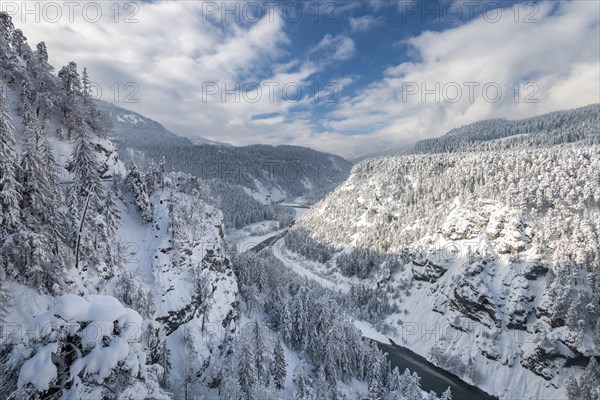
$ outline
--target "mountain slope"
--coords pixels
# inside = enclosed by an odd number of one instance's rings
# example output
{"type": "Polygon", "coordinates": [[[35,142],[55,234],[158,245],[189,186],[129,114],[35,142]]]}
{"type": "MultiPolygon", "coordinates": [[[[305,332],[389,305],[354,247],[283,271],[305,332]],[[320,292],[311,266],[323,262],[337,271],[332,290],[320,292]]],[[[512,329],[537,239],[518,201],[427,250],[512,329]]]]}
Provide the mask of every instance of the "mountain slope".
{"type": "MultiPolygon", "coordinates": [[[[197,179],[184,174],[171,174],[171,179],[155,169],[151,177],[132,167],[127,172],[109,136],[104,116],[91,99],[88,72],[71,62],[54,75],[44,42],[31,49],[6,13],[0,12],[0,224],[0,324],[20,328],[2,332],[0,350],[0,398],[131,398],[138,396],[165,399],[210,391],[208,382],[216,378],[226,349],[224,338],[237,328],[237,284],[225,245],[223,213],[207,203],[207,191],[197,179]],[[181,392],[193,377],[195,388],[187,393],[181,392]],[[218,328],[223,335],[207,334],[207,330],[218,328]]],[[[150,121],[131,113],[117,115],[127,125],[153,125],[150,121]]]]}
{"type": "Polygon", "coordinates": [[[340,284],[364,286],[384,297],[386,305],[371,313],[372,322],[388,329],[390,337],[442,367],[502,398],[564,398],[567,394],[567,377],[578,377],[600,352],[600,325],[597,305],[600,300],[599,276],[600,244],[600,150],[599,146],[562,145],[551,148],[438,155],[416,155],[363,161],[354,167],[349,179],[302,217],[286,237],[286,248],[318,262],[313,271],[340,284]]]}
{"type": "Polygon", "coordinates": [[[563,110],[529,118],[518,120],[492,119],[480,121],[468,125],[453,129],[441,137],[419,141],[407,152],[415,154],[449,152],[466,151],[482,149],[491,150],[500,150],[519,147],[546,147],[562,143],[583,142],[587,144],[598,144],[598,137],[600,122],[600,104],[592,104],[587,106],[569,110],[563,110]]]}
{"type": "Polygon", "coordinates": [[[137,163],[143,165],[152,161],[157,162],[164,158],[169,170],[186,172],[204,180],[214,180],[243,187],[249,195],[261,203],[270,204],[302,197],[307,201],[312,202],[321,197],[347,177],[350,171],[352,164],[341,157],[301,147],[287,146],[254,145],[242,147],[218,147],[206,145],[198,146],[152,146],[138,145],[132,156],[137,163]]]}
{"type": "Polygon", "coordinates": [[[169,131],[160,124],[137,113],[125,109],[104,101],[97,101],[96,103],[99,109],[103,111],[112,124],[112,128],[109,134],[110,138],[123,147],[139,143],[152,143],[158,145],[191,145],[192,141],[176,135],[169,131]]]}

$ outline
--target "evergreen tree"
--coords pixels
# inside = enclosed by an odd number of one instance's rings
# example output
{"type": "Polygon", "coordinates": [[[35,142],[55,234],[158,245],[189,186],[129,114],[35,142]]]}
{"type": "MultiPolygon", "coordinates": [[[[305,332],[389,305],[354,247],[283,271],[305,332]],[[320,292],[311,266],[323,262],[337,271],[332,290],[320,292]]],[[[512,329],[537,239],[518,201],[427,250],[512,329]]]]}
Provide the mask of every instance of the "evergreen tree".
{"type": "Polygon", "coordinates": [[[35,229],[48,222],[45,218],[46,214],[46,208],[49,204],[49,191],[45,175],[45,171],[41,157],[39,142],[41,134],[38,122],[31,113],[26,112],[23,117],[25,128],[24,136],[23,153],[21,159],[20,171],[21,189],[21,208],[24,224],[31,230],[35,229]]]}
{"type": "Polygon", "coordinates": [[[94,133],[100,137],[105,137],[111,123],[105,118],[103,113],[95,106],[92,90],[92,83],[88,74],[87,68],[84,68],[81,80],[81,101],[78,105],[78,109],[84,122],[89,126],[94,133]]]}
{"type": "Polygon", "coordinates": [[[48,223],[52,237],[56,238],[57,245],[60,239],[64,239],[64,217],[61,208],[63,201],[63,193],[60,187],[60,167],[54,156],[52,147],[49,142],[48,137],[42,127],[42,136],[40,139],[40,153],[47,189],[47,203],[44,212],[44,220],[48,223]]]}
{"type": "Polygon", "coordinates": [[[237,374],[232,368],[229,367],[224,370],[222,381],[221,379],[220,391],[219,395],[222,400],[239,400],[243,398],[243,393],[239,381],[237,374]]]}
{"type": "Polygon", "coordinates": [[[257,382],[256,362],[254,353],[252,348],[253,344],[247,339],[242,339],[239,351],[239,361],[238,374],[240,387],[244,394],[246,399],[251,399],[252,388],[257,382]]]}
{"type": "Polygon", "coordinates": [[[600,366],[597,361],[595,357],[591,357],[590,361],[584,372],[580,378],[579,381],[581,396],[583,400],[596,400],[600,398],[600,366]]]}
{"type": "Polygon", "coordinates": [[[296,386],[296,390],[294,392],[294,400],[305,400],[309,398],[310,392],[310,385],[304,369],[302,366],[298,366],[294,372],[294,376],[293,380],[296,386]]]}
{"type": "Polygon", "coordinates": [[[382,358],[381,354],[379,354],[372,366],[372,370],[371,377],[369,383],[368,390],[369,400],[383,400],[385,393],[384,377],[385,371],[385,358],[382,358]]]}
{"type": "Polygon", "coordinates": [[[12,36],[14,30],[14,26],[12,22],[12,17],[6,12],[2,11],[0,14],[0,67],[6,68],[8,73],[8,77],[12,77],[12,72],[14,71],[16,63],[11,46],[12,36]]]}
{"type": "Polygon", "coordinates": [[[327,380],[324,368],[321,366],[318,372],[315,387],[315,399],[330,399],[332,396],[332,388],[327,380]]]}
{"type": "Polygon", "coordinates": [[[97,208],[101,192],[100,175],[100,164],[98,160],[93,141],[94,137],[88,126],[84,125],[78,130],[73,153],[69,167],[74,176],[74,181],[76,194],[79,198],[79,204],[81,207],[90,193],[91,204],[97,208]]]}
{"type": "Polygon", "coordinates": [[[163,375],[160,381],[162,387],[168,387],[168,378],[170,375],[172,369],[171,358],[171,352],[167,345],[166,340],[162,342],[161,348],[160,355],[157,363],[163,367],[163,375]]]}
{"type": "Polygon", "coordinates": [[[36,58],[40,61],[46,63],[48,62],[48,53],[47,48],[45,42],[41,41],[43,42],[39,42],[36,46],[36,58]]]}
{"type": "Polygon", "coordinates": [[[102,189],[99,170],[99,164],[93,144],[93,137],[88,127],[84,124],[78,131],[74,149],[69,167],[74,176],[74,183],[68,198],[70,211],[78,213],[71,214],[71,227],[76,230],[72,235],[75,239],[75,264],[78,269],[82,254],[93,254],[97,247],[98,227],[97,220],[102,189]]]}
{"type": "Polygon", "coordinates": [[[121,216],[115,200],[116,198],[114,191],[114,186],[106,191],[106,198],[104,202],[103,213],[104,218],[106,225],[107,232],[110,237],[114,239],[116,238],[116,234],[119,228],[121,216]]]}
{"type": "Polygon", "coordinates": [[[79,99],[81,98],[82,86],[81,80],[77,68],[76,62],[71,62],[59,71],[58,76],[61,82],[61,88],[62,90],[60,103],[61,103],[62,120],[67,129],[67,138],[71,139],[76,130],[81,130],[84,118],[79,99]]]}
{"type": "Polygon", "coordinates": [[[282,390],[285,384],[285,380],[287,373],[287,365],[283,348],[279,337],[274,348],[273,359],[273,368],[272,375],[276,388],[282,390]]]}
{"type": "Polygon", "coordinates": [[[27,97],[24,97],[24,105],[23,122],[25,127],[23,149],[20,168],[21,208],[23,229],[10,241],[13,246],[18,246],[19,251],[12,251],[10,258],[12,264],[9,269],[15,279],[43,290],[56,292],[60,283],[59,278],[64,265],[60,245],[60,236],[59,222],[57,213],[60,206],[56,197],[59,189],[50,185],[58,185],[58,177],[49,175],[48,160],[43,160],[42,134],[36,117],[31,112],[27,97]]]}
{"type": "Polygon", "coordinates": [[[132,193],[134,202],[144,223],[150,223],[153,219],[153,210],[149,199],[144,177],[143,175],[135,163],[131,163],[127,176],[127,182],[132,193]]]}
{"type": "Polygon", "coordinates": [[[440,400],[452,400],[451,388],[449,386],[448,389],[442,393],[442,397],[441,395],[440,400]]]}
{"type": "Polygon", "coordinates": [[[7,235],[15,232],[20,222],[20,212],[19,208],[20,200],[19,189],[16,176],[17,160],[15,149],[15,142],[13,134],[13,128],[4,91],[0,87],[0,240],[7,235]]]}
{"type": "Polygon", "coordinates": [[[14,29],[12,36],[12,46],[17,55],[25,59],[28,59],[31,53],[31,49],[27,43],[27,39],[23,33],[21,29],[14,29]]]}
{"type": "MultiPolygon", "coordinates": [[[[50,111],[54,109],[56,104],[60,102],[60,95],[57,79],[53,73],[54,69],[48,62],[48,55],[45,43],[41,42],[37,44],[36,49],[31,58],[27,63],[27,69],[29,78],[35,93],[34,109],[37,116],[40,121],[45,121],[50,111]]],[[[58,129],[63,130],[60,126],[58,129]]]]}
{"type": "Polygon", "coordinates": [[[5,321],[6,318],[10,311],[11,301],[11,297],[8,289],[6,285],[6,277],[4,273],[3,268],[0,268],[0,332],[1,336],[4,336],[4,332],[2,332],[2,325],[5,321]]]}
{"type": "Polygon", "coordinates": [[[252,336],[254,348],[255,361],[257,377],[257,382],[261,382],[265,378],[264,373],[266,370],[266,365],[264,357],[265,349],[265,343],[261,328],[261,327],[258,321],[254,323],[253,335],[252,336]]]}
{"type": "Polygon", "coordinates": [[[82,78],[81,83],[82,81],[82,97],[84,104],[88,105],[92,103],[91,90],[91,84],[86,67],[84,67],[82,78]]]}
{"type": "Polygon", "coordinates": [[[566,386],[567,394],[569,399],[572,400],[576,400],[581,399],[581,393],[580,389],[579,384],[576,378],[572,376],[571,376],[567,379],[566,386]]]}

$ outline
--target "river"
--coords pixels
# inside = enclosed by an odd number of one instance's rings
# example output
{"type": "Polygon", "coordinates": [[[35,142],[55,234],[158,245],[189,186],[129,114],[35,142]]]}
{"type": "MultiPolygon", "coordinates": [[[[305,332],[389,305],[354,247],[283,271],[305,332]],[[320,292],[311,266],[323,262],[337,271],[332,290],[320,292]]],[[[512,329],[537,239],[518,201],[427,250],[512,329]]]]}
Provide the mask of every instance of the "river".
{"type": "Polygon", "coordinates": [[[489,400],[497,398],[490,395],[478,388],[465,382],[456,376],[442,369],[437,367],[419,355],[403,347],[393,344],[388,344],[376,342],[379,348],[384,352],[388,353],[388,357],[393,367],[398,367],[401,373],[407,368],[412,372],[416,372],[421,378],[421,384],[423,389],[428,392],[432,390],[440,396],[449,386],[451,389],[453,400],[475,400],[482,399],[489,400]]]}

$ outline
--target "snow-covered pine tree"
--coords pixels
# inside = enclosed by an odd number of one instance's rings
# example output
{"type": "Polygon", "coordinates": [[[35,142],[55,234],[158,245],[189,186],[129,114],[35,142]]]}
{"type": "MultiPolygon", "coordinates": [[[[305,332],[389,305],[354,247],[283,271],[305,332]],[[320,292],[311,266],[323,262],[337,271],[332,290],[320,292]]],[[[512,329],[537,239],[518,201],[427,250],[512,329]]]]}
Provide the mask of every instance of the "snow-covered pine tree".
{"type": "Polygon", "coordinates": [[[104,202],[103,213],[107,231],[110,236],[114,239],[119,228],[121,219],[120,212],[117,206],[116,201],[116,195],[114,191],[114,186],[106,190],[106,197],[104,202]]]}
{"type": "Polygon", "coordinates": [[[146,175],[147,187],[149,193],[154,193],[156,190],[164,188],[164,183],[166,168],[166,164],[163,156],[160,164],[156,165],[153,161],[151,164],[146,175]]]}
{"type": "Polygon", "coordinates": [[[590,361],[584,372],[579,380],[579,384],[580,388],[581,398],[585,400],[596,400],[600,398],[600,366],[597,361],[595,357],[591,357],[590,361]]]}
{"type": "Polygon", "coordinates": [[[12,47],[16,53],[16,54],[25,59],[27,59],[27,50],[32,51],[27,44],[27,39],[24,35],[21,29],[14,29],[12,36],[12,47]]]}
{"type": "Polygon", "coordinates": [[[56,160],[51,146],[47,134],[42,126],[42,135],[40,139],[40,154],[45,176],[47,189],[48,189],[47,198],[48,202],[44,211],[44,219],[48,223],[51,236],[57,239],[56,242],[58,246],[59,239],[64,239],[64,217],[61,208],[63,204],[63,193],[60,186],[60,167],[56,160]]]}
{"type": "Polygon", "coordinates": [[[76,193],[79,197],[79,205],[83,205],[88,194],[91,193],[91,205],[98,207],[101,192],[100,173],[100,164],[93,146],[94,135],[88,126],[84,125],[78,129],[71,161],[69,165],[74,176],[74,181],[76,193]]]}
{"type": "Polygon", "coordinates": [[[71,139],[76,131],[82,129],[83,115],[81,104],[79,100],[81,96],[82,86],[81,80],[77,68],[77,64],[72,61],[58,72],[58,76],[61,82],[61,88],[62,90],[60,103],[61,103],[62,120],[67,129],[67,138],[71,139]]]}
{"type": "Polygon", "coordinates": [[[382,353],[378,352],[378,355],[372,365],[371,376],[368,387],[368,392],[369,400],[383,400],[385,393],[385,376],[384,376],[386,372],[385,357],[382,353]]]}
{"type": "Polygon", "coordinates": [[[222,379],[220,385],[220,390],[219,395],[222,400],[238,400],[244,397],[240,384],[237,371],[229,364],[224,370],[222,375],[222,379]]]}
{"type": "Polygon", "coordinates": [[[265,352],[265,341],[260,324],[257,320],[254,324],[252,332],[252,339],[254,350],[255,361],[257,377],[257,382],[261,383],[265,377],[264,375],[267,370],[267,367],[264,356],[265,352]]]}
{"type": "Polygon", "coordinates": [[[280,329],[283,339],[286,343],[290,345],[293,343],[294,327],[290,310],[287,302],[286,301],[281,312],[280,323],[280,329]]]}
{"type": "Polygon", "coordinates": [[[284,350],[280,339],[278,338],[274,348],[273,355],[273,359],[272,376],[276,387],[281,390],[284,386],[287,373],[287,364],[285,358],[284,350]]]}
{"type": "Polygon", "coordinates": [[[93,144],[93,134],[84,123],[78,130],[74,148],[69,167],[74,177],[73,186],[69,195],[69,208],[79,213],[71,215],[72,220],[70,226],[76,230],[72,236],[76,238],[75,250],[76,254],[76,267],[79,267],[80,259],[82,254],[90,254],[94,250],[94,237],[97,233],[96,219],[97,219],[102,191],[99,168],[99,164],[93,144]]]}
{"type": "Polygon", "coordinates": [[[241,389],[245,395],[244,397],[249,400],[251,399],[252,388],[257,382],[256,361],[253,349],[254,343],[247,338],[242,338],[242,339],[239,345],[239,352],[238,376],[241,389]]]}
{"type": "Polygon", "coordinates": [[[23,150],[20,166],[20,174],[22,229],[9,242],[13,247],[11,252],[4,252],[11,262],[9,271],[13,277],[23,283],[29,284],[42,290],[57,291],[59,282],[57,280],[63,267],[60,244],[61,238],[57,213],[60,206],[56,197],[57,187],[50,188],[51,183],[58,185],[57,177],[48,176],[49,171],[45,161],[42,157],[43,153],[41,146],[43,135],[37,119],[31,109],[30,99],[27,93],[28,89],[27,85],[23,85],[23,92],[22,101],[24,133],[23,150]]]}
{"type": "Polygon", "coordinates": [[[105,120],[103,113],[94,105],[94,94],[92,90],[93,83],[90,79],[88,73],[87,68],[84,68],[81,79],[81,101],[78,106],[83,120],[99,137],[105,137],[110,124],[106,118],[105,120]]]}
{"type": "Polygon", "coordinates": [[[14,26],[12,22],[12,17],[6,12],[2,11],[0,14],[0,66],[6,69],[8,77],[11,78],[12,72],[14,71],[16,63],[12,48],[11,49],[12,35],[14,30],[14,26]]]}
{"type": "Polygon", "coordinates": [[[318,371],[315,386],[315,399],[330,399],[332,396],[332,388],[327,380],[325,371],[322,365],[318,371]]]}
{"type": "MultiPolygon", "coordinates": [[[[35,97],[34,108],[37,116],[40,121],[45,121],[50,111],[54,108],[55,104],[60,102],[58,86],[58,80],[53,73],[53,67],[48,62],[48,55],[45,43],[41,42],[36,45],[36,50],[27,62],[27,66],[28,76],[35,92],[35,97]]],[[[60,126],[58,129],[62,129],[60,126]]]]}
{"type": "Polygon", "coordinates": [[[2,332],[2,324],[7,321],[5,320],[10,311],[11,305],[11,298],[10,293],[6,284],[6,277],[2,267],[0,267],[0,334],[4,335],[5,332],[2,332]]]}
{"type": "Polygon", "coordinates": [[[307,400],[310,395],[310,384],[305,370],[302,365],[299,365],[294,372],[293,380],[296,386],[294,393],[294,400],[307,400]]]}
{"type": "Polygon", "coordinates": [[[4,92],[0,86],[0,239],[16,231],[20,223],[20,212],[19,208],[20,200],[19,189],[16,176],[17,160],[15,149],[14,129],[12,125],[7,102],[4,92]]]}
{"type": "Polygon", "coordinates": [[[440,398],[440,400],[452,400],[451,388],[449,386],[442,394],[442,395],[440,398]]]}
{"type": "Polygon", "coordinates": [[[84,67],[81,80],[82,84],[82,97],[84,104],[91,104],[92,100],[91,93],[91,84],[88,73],[86,67],[84,67]]]}
{"type": "MultiPolygon", "coordinates": [[[[39,143],[41,135],[39,123],[33,114],[30,108],[30,104],[23,105],[24,111],[23,115],[24,135],[23,149],[20,166],[21,202],[21,209],[23,222],[27,228],[36,229],[47,222],[44,217],[45,215],[45,209],[49,201],[48,197],[49,191],[45,177],[45,171],[43,165],[39,143]]],[[[24,101],[28,103],[28,99],[24,97],[24,101]]]]}
{"type": "Polygon", "coordinates": [[[131,163],[127,176],[127,182],[132,193],[133,199],[137,209],[144,223],[150,223],[153,219],[153,210],[149,199],[144,177],[141,171],[140,171],[135,163],[131,163]]]}

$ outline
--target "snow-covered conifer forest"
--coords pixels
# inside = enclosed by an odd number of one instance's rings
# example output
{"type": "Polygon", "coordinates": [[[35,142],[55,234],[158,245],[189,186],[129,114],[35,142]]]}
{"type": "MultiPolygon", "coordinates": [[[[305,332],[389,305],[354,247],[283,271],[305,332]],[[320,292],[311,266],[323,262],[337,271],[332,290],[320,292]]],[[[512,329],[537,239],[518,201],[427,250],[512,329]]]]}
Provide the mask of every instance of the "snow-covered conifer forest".
{"type": "Polygon", "coordinates": [[[211,141],[193,143],[144,116],[93,98],[91,86],[94,72],[73,61],[64,66],[51,66],[46,43],[31,43],[8,14],[0,11],[0,399],[87,399],[360,400],[450,400],[469,390],[484,398],[598,400],[600,391],[600,103],[520,120],[487,120],[452,130],[440,138],[421,141],[399,156],[370,158],[355,165],[339,156],[297,146],[254,145],[239,147],[211,141]],[[429,379],[398,362],[377,343],[396,347],[423,368],[429,379]]]}

